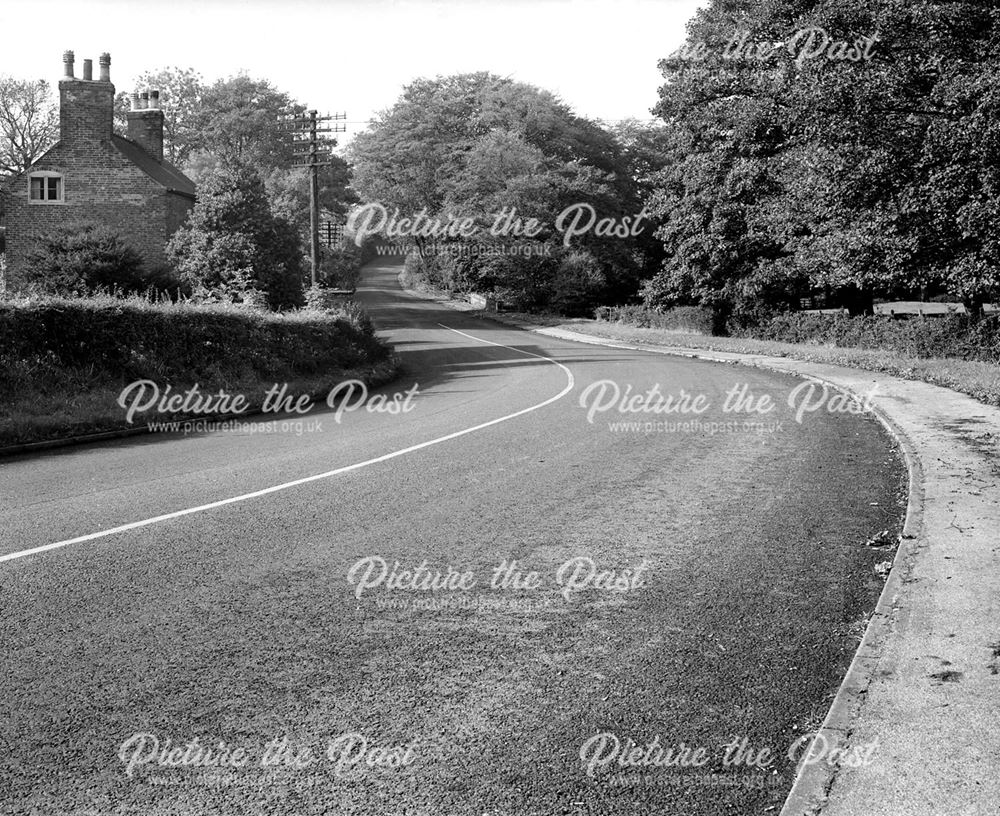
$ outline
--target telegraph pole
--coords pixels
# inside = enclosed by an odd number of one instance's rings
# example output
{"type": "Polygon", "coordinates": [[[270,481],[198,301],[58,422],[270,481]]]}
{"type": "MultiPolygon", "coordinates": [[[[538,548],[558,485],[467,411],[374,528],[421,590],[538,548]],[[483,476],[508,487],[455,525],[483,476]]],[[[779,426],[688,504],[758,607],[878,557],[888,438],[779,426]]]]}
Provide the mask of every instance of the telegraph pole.
{"type": "Polygon", "coordinates": [[[305,114],[291,117],[290,122],[292,130],[293,146],[298,147],[294,155],[301,160],[293,166],[309,169],[310,209],[310,238],[311,282],[314,287],[318,282],[320,262],[319,209],[319,189],[318,168],[330,165],[331,150],[337,143],[336,139],[328,137],[324,134],[346,131],[346,125],[340,122],[346,119],[346,113],[320,116],[316,110],[309,110],[305,114]],[[320,126],[326,123],[334,123],[325,127],[320,126]]]}
{"type": "Polygon", "coordinates": [[[313,286],[317,285],[320,262],[319,235],[319,196],[318,173],[318,119],[316,110],[310,110],[309,113],[310,119],[309,154],[310,196],[310,246],[311,268],[311,281],[313,286]]]}

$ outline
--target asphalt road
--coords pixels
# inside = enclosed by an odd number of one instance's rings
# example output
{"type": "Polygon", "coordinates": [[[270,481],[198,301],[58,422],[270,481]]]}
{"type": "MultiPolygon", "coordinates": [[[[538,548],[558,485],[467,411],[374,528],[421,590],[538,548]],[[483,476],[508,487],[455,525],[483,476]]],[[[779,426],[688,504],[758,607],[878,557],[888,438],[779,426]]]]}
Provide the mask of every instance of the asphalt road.
{"type": "Polygon", "coordinates": [[[405,362],[404,376],[380,391],[407,412],[314,410],[284,431],[159,434],[2,461],[0,474],[0,814],[394,814],[476,816],[575,814],[752,814],[780,805],[793,779],[788,747],[822,719],[882,584],[873,567],[888,556],[863,544],[881,529],[899,530],[904,470],[888,438],[871,417],[815,411],[797,423],[785,401],[799,380],[755,370],[568,343],[483,321],[400,293],[391,266],[374,266],[360,295],[405,362]],[[663,395],[702,395],[711,406],[698,417],[589,413],[579,399],[601,380],[642,394],[657,383],[663,395]],[[726,391],[741,385],[778,403],[775,412],[756,418],[721,411],[726,391]],[[722,746],[735,738],[775,756],[763,769],[742,758],[725,766],[722,746]],[[703,422],[695,429],[611,430],[609,421],[703,422]],[[705,426],[750,419],[764,424],[760,431],[705,426]],[[513,560],[506,584],[490,585],[498,567],[513,560]]]}

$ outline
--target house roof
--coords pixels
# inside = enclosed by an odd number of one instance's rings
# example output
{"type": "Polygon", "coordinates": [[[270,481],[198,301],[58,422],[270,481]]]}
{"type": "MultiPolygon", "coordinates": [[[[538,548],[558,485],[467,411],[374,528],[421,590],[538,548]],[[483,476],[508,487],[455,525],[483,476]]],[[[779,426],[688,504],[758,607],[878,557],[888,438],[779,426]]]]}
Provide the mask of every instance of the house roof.
{"type": "Polygon", "coordinates": [[[192,198],[195,196],[195,184],[179,170],[166,161],[159,162],[136,143],[115,134],[112,138],[112,142],[119,152],[148,175],[170,191],[192,198]]]}

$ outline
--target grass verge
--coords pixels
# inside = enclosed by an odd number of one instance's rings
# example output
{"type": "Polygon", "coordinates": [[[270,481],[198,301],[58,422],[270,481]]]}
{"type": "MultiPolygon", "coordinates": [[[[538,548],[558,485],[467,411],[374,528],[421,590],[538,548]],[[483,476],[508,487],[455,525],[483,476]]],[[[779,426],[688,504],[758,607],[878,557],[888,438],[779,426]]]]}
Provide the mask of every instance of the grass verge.
{"type": "Polygon", "coordinates": [[[1000,366],[984,362],[939,358],[926,359],[911,357],[880,349],[843,348],[828,344],[801,344],[743,338],[718,337],[659,329],[650,329],[584,319],[572,319],[516,313],[483,315],[502,322],[525,327],[557,327],[597,337],[640,345],[654,345],[735,353],[759,354],[846,366],[934,384],[964,393],[990,405],[1000,406],[1000,366]]]}

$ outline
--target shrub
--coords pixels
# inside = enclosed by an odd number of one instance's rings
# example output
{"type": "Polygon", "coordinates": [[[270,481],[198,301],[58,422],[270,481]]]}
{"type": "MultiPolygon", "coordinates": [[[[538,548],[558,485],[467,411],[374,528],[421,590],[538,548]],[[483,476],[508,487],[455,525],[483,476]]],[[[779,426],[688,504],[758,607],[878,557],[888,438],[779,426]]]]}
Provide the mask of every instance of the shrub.
{"type": "Polygon", "coordinates": [[[99,291],[112,291],[135,292],[144,290],[149,283],[143,274],[143,262],[141,257],[119,234],[104,226],[88,222],[78,222],[60,227],[48,234],[36,236],[34,249],[26,257],[27,279],[32,288],[45,293],[63,295],[82,295],[99,291]]]}
{"type": "MultiPolygon", "coordinates": [[[[286,383],[295,394],[320,393],[346,378],[360,378],[367,382],[383,382],[396,371],[396,360],[354,308],[334,312],[274,312],[248,309],[231,304],[155,303],[148,299],[104,296],[89,298],[25,298],[15,301],[0,301],[0,381],[4,386],[4,399],[0,407],[0,445],[120,428],[125,418],[118,400],[124,386],[138,380],[152,380],[161,390],[169,386],[175,394],[197,385],[203,394],[224,392],[245,394],[254,405],[274,383],[286,383]]],[[[159,415],[154,408],[136,418],[140,424],[149,419],[180,419],[175,415],[159,415]]]]}
{"type": "MultiPolygon", "coordinates": [[[[980,318],[965,315],[952,315],[936,318],[893,319],[879,315],[857,316],[787,312],[773,316],[759,324],[739,327],[732,320],[726,324],[733,336],[770,341],[887,351],[918,359],[949,358],[1000,364],[1000,313],[980,318]]],[[[713,326],[718,327],[719,315],[706,307],[674,307],[661,312],[640,306],[602,307],[594,311],[597,320],[641,327],[714,335],[713,326]]]]}
{"type": "Polygon", "coordinates": [[[443,253],[435,256],[429,266],[433,283],[448,292],[462,291],[467,288],[466,282],[465,265],[461,259],[452,253],[443,253]]]}
{"type": "Polygon", "coordinates": [[[954,358],[995,363],[1000,362],[1000,316],[994,315],[978,319],[963,315],[953,315],[939,318],[895,320],[884,316],[850,316],[789,313],[774,318],[761,326],[744,330],[742,336],[781,342],[832,345],[838,347],[884,350],[919,359],[954,358]]]}
{"type": "Polygon", "coordinates": [[[40,298],[0,302],[0,378],[15,370],[36,368],[84,370],[93,378],[121,381],[144,378],[182,382],[216,382],[250,375],[275,381],[327,371],[334,373],[388,359],[389,351],[355,307],[345,307],[334,313],[304,312],[276,313],[239,308],[229,305],[159,304],[138,298],[95,297],[86,299],[40,298]]]}
{"type": "Polygon", "coordinates": [[[367,314],[352,300],[347,295],[334,292],[332,288],[321,285],[316,285],[308,288],[305,292],[306,310],[311,311],[331,313],[341,315],[364,326],[370,331],[372,330],[371,322],[367,314]]]}
{"type": "Polygon", "coordinates": [[[402,277],[405,284],[412,287],[422,283],[427,283],[426,269],[426,265],[423,258],[419,253],[411,252],[405,257],[403,267],[402,277]]]}
{"type": "Polygon", "coordinates": [[[597,320],[664,330],[708,335],[712,334],[714,316],[711,310],[704,307],[686,306],[673,307],[662,311],[650,310],[642,306],[617,306],[613,307],[603,306],[594,311],[597,320]]]}
{"type": "Polygon", "coordinates": [[[458,291],[464,291],[470,288],[468,277],[468,262],[451,252],[443,251],[435,254],[421,255],[415,252],[409,255],[415,259],[411,264],[410,273],[414,279],[421,280],[432,287],[451,293],[458,291]]]}
{"type": "Polygon", "coordinates": [[[255,288],[254,271],[254,248],[252,240],[247,236],[239,233],[227,234],[185,226],[176,232],[167,246],[168,256],[175,266],[181,279],[197,300],[207,302],[244,302],[255,288]]]}
{"type": "Polygon", "coordinates": [[[579,316],[585,314],[597,295],[603,290],[606,284],[606,278],[599,262],[591,253],[585,250],[571,251],[561,259],[553,277],[549,301],[549,307],[562,314],[570,316],[579,316]]]}
{"type": "Polygon", "coordinates": [[[321,248],[321,271],[323,284],[332,288],[354,289],[360,279],[361,269],[365,260],[365,251],[351,242],[343,242],[339,245],[331,248],[325,247],[321,248]]]}
{"type": "Polygon", "coordinates": [[[339,311],[345,319],[357,325],[365,334],[374,336],[374,326],[369,315],[356,301],[349,300],[341,305],[339,311]]]}
{"type": "Polygon", "coordinates": [[[262,291],[269,306],[275,310],[298,307],[304,303],[303,286],[302,251],[298,233],[290,222],[273,214],[260,176],[253,169],[236,167],[217,170],[207,176],[199,187],[199,197],[186,225],[176,232],[167,247],[167,254],[180,276],[199,299],[241,301],[253,290],[262,291]]]}

